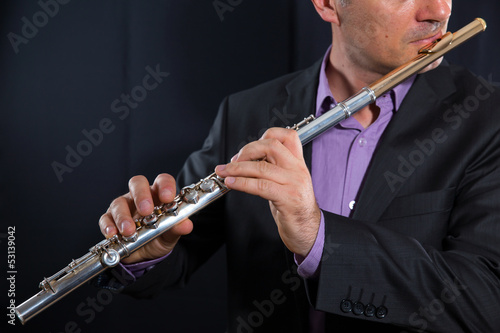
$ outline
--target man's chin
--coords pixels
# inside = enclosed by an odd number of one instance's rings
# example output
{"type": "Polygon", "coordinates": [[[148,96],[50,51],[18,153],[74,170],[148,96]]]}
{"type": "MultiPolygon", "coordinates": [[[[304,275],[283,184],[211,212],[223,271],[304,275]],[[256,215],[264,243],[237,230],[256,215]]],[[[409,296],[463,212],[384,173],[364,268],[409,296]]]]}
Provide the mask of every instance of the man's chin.
{"type": "Polygon", "coordinates": [[[419,72],[419,74],[427,72],[434,69],[440,65],[443,59],[443,57],[441,57],[435,61],[427,66],[419,72]]]}

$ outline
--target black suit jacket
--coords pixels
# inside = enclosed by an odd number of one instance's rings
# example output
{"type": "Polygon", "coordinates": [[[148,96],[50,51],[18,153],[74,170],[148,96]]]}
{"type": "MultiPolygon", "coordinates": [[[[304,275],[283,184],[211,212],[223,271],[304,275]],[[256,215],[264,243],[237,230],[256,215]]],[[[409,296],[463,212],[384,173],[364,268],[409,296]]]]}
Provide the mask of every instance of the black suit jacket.
{"type": "MultiPolygon", "coordinates": [[[[378,328],[386,332],[409,330],[445,332],[500,332],[500,135],[500,95],[489,83],[457,67],[442,65],[433,71],[419,75],[400,108],[382,136],[362,185],[352,217],[348,218],[325,212],[326,228],[325,243],[319,279],[305,282],[297,274],[292,254],[282,245],[266,200],[233,191],[194,217],[194,233],[183,238],[169,258],[123,291],[139,297],[149,297],[169,286],[182,286],[196,269],[201,265],[224,243],[227,248],[228,280],[228,332],[307,332],[310,304],[326,313],[327,331],[360,332],[378,328]]],[[[231,96],[225,99],[203,148],[189,157],[178,178],[180,186],[189,185],[210,174],[218,163],[226,163],[245,143],[255,140],[269,127],[292,125],[314,112],[320,62],[312,67],[231,96]]],[[[311,162],[311,145],[304,147],[306,162],[311,162]]]]}

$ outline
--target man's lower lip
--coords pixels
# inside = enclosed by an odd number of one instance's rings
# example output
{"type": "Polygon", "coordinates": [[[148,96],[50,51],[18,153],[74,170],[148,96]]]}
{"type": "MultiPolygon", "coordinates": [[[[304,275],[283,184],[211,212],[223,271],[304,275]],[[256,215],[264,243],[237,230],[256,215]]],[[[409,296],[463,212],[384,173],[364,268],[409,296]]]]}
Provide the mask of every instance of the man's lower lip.
{"type": "Polygon", "coordinates": [[[432,43],[442,37],[438,35],[440,34],[436,34],[435,36],[428,38],[412,42],[414,44],[422,44],[426,45],[432,43]]]}

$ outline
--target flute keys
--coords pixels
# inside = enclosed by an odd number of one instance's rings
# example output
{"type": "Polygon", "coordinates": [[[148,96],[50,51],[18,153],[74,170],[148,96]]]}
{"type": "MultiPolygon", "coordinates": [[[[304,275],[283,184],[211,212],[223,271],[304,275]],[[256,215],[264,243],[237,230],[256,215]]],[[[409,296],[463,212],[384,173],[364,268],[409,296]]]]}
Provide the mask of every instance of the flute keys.
{"type": "Polygon", "coordinates": [[[120,261],[120,256],[118,252],[116,250],[112,249],[105,249],[105,251],[102,256],[101,258],[103,264],[109,267],[113,267],[117,265],[120,261]]]}
{"type": "Polygon", "coordinates": [[[193,189],[188,188],[184,188],[181,193],[184,201],[191,204],[195,204],[198,203],[199,199],[199,195],[197,191],[193,189]]]}
{"type": "Polygon", "coordinates": [[[160,206],[156,206],[155,205],[154,210],[153,212],[157,215],[161,215],[163,212],[163,205],[158,205],[160,206]]]}
{"type": "Polygon", "coordinates": [[[178,215],[178,206],[177,202],[174,201],[174,202],[167,203],[162,206],[162,212],[167,215],[171,215],[176,216],[178,215]]]}
{"type": "Polygon", "coordinates": [[[152,214],[148,216],[147,216],[142,219],[142,223],[145,227],[150,228],[156,228],[156,222],[158,221],[158,217],[156,214],[152,214]]]}
{"type": "Polygon", "coordinates": [[[39,288],[45,291],[48,291],[50,289],[52,293],[56,293],[56,291],[52,285],[51,282],[53,281],[50,279],[44,278],[44,280],[39,284],[39,288]]]}
{"type": "Polygon", "coordinates": [[[122,239],[126,242],[133,242],[137,241],[138,237],[138,233],[136,231],[133,235],[126,237],[128,236],[122,236],[122,239]]]}
{"type": "Polygon", "coordinates": [[[201,182],[200,187],[200,188],[203,192],[210,193],[214,191],[215,191],[217,185],[213,179],[205,179],[201,182]]]}

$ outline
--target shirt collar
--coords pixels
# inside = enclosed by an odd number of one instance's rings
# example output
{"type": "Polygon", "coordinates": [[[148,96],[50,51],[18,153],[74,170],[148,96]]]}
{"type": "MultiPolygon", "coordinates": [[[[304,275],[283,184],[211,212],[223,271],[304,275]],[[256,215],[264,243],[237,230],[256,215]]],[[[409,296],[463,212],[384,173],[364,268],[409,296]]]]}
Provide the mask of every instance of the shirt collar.
{"type": "Polygon", "coordinates": [[[326,67],[329,60],[329,57],[332,46],[330,46],[324,56],[321,67],[319,75],[319,82],[317,91],[316,104],[316,116],[319,116],[327,111],[337,104],[331,92],[326,74],[326,67]]]}
{"type": "MultiPolygon", "coordinates": [[[[332,46],[330,46],[324,56],[320,70],[316,101],[316,116],[319,116],[334,107],[337,103],[331,92],[326,74],[326,67],[328,63],[330,53],[332,46]]],[[[414,75],[396,87],[392,90],[386,93],[392,98],[394,105],[394,111],[399,110],[401,104],[414,82],[416,75],[414,75]]]]}

